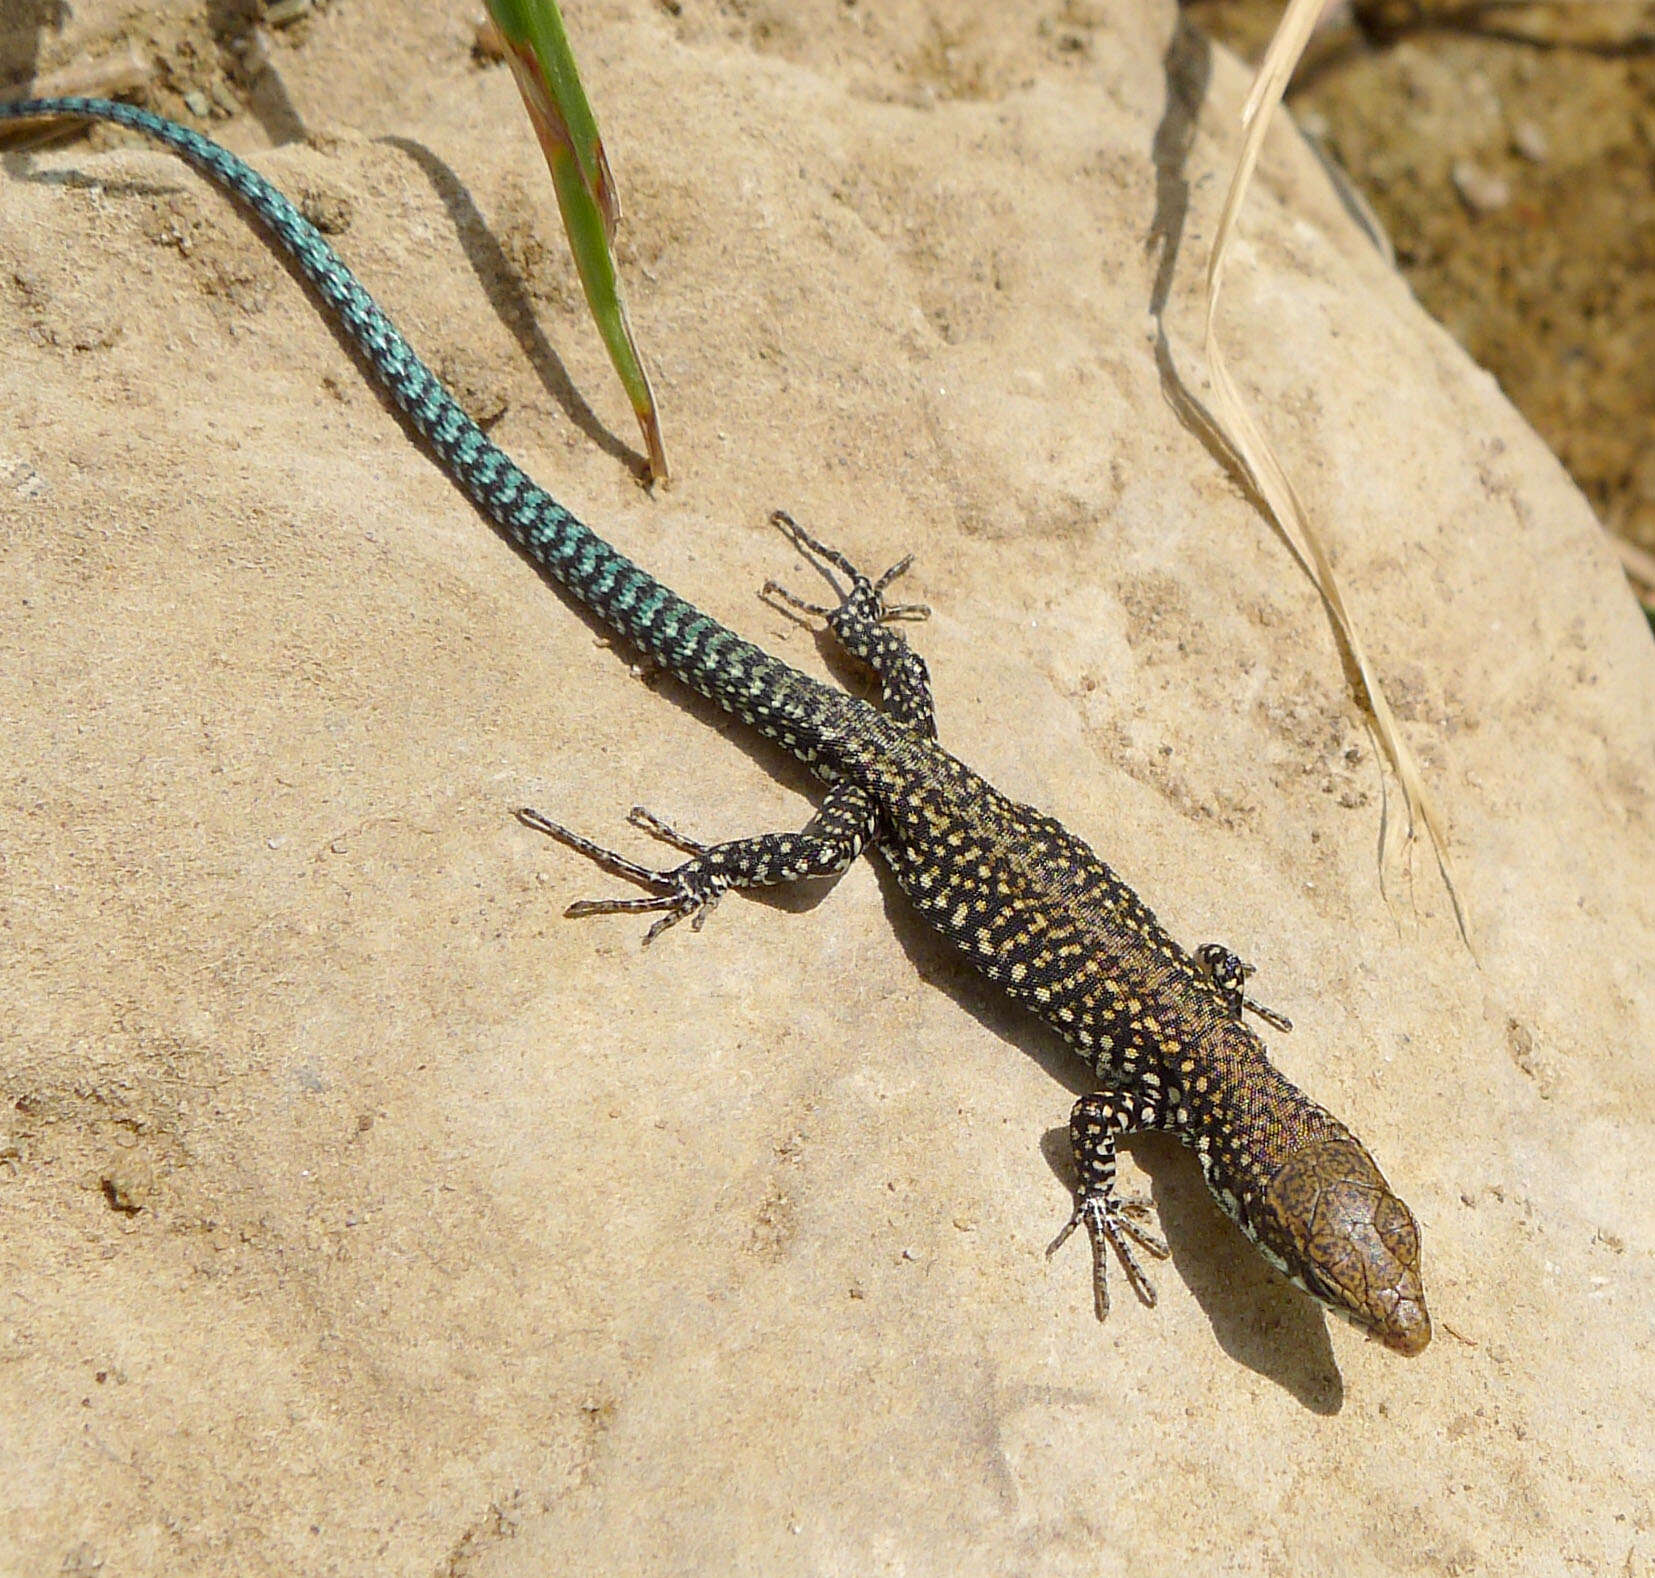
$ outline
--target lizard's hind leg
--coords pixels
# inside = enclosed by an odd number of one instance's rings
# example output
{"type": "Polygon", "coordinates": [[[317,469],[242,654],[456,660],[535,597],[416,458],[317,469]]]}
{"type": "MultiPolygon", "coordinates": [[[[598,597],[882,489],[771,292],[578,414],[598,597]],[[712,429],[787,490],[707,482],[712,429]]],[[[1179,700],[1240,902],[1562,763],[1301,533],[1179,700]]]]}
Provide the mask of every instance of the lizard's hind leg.
{"type": "Polygon", "coordinates": [[[801,552],[821,566],[830,566],[850,578],[850,589],[835,608],[814,604],[798,598],[773,581],[766,582],[761,595],[779,600],[795,612],[822,617],[843,649],[870,667],[880,679],[885,711],[925,737],[936,738],[934,707],[926,665],[901,634],[887,627],[894,621],[929,618],[930,608],[921,604],[886,604],[883,593],[912,566],[912,555],[904,557],[874,581],[855,567],[844,555],[812,537],[782,510],[771,517],[801,552]]]}
{"type": "Polygon", "coordinates": [[[660,912],[644,938],[646,944],[686,917],[697,931],[726,889],[775,885],[838,874],[848,867],[875,834],[874,805],[860,787],[843,780],[830,788],[818,812],[800,833],[763,835],[708,845],[690,840],[639,806],[628,816],[631,824],[690,854],[692,858],[669,871],[646,868],[585,838],[527,807],[516,812],[522,824],[549,835],[617,874],[656,890],[647,897],[583,900],[571,904],[564,913],[572,918],[597,914],[660,912]]]}

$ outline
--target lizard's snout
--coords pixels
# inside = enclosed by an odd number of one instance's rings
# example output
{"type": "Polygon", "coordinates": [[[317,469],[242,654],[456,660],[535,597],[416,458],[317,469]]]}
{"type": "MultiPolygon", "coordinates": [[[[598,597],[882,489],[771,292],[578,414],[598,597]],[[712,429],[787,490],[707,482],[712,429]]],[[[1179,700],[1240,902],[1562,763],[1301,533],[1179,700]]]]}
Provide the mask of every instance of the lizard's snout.
{"type": "Polygon", "coordinates": [[[1390,1348],[1406,1356],[1418,1355],[1430,1342],[1431,1326],[1420,1275],[1420,1240],[1417,1225],[1407,1206],[1394,1194],[1364,1148],[1352,1139],[1332,1139],[1309,1145],[1296,1152],[1276,1173],[1265,1192],[1260,1234],[1310,1292],[1390,1348]]]}

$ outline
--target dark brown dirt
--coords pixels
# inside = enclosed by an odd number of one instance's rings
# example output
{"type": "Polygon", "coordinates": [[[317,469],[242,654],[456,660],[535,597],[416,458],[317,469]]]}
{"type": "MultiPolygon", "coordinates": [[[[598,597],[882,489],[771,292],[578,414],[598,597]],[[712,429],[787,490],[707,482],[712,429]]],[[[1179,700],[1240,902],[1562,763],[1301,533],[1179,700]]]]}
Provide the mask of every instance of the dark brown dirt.
{"type": "MultiPolygon", "coordinates": [[[[1655,7],[1606,4],[1586,7],[1368,7],[1328,28],[1309,53],[1289,100],[1298,118],[1352,176],[1390,234],[1400,266],[1423,303],[1500,383],[1569,469],[1610,529],[1649,550],[1655,545],[1655,7]]],[[[1256,59],[1281,9],[1275,0],[1195,0],[1189,14],[1213,36],[1256,59]]]]}

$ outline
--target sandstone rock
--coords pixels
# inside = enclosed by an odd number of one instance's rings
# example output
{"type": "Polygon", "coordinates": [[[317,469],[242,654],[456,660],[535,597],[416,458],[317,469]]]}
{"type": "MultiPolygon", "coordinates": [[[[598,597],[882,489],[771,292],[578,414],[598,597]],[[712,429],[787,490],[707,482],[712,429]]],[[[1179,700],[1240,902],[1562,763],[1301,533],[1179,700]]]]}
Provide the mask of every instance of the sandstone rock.
{"type": "Polygon", "coordinates": [[[1374,859],[1384,790],[1321,606],[1275,537],[1168,400],[1150,308],[1178,242],[1166,315],[1170,362],[1199,395],[1197,288],[1246,81],[1157,8],[861,4],[605,6],[575,36],[625,194],[632,308],[665,401],[679,481],[648,498],[627,472],[631,419],[578,309],[527,301],[491,238],[528,224],[555,247],[555,217],[513,206],[537,155],[506,73],[471,63],[469,7],[333,6],[271,50],[284,103],[224,128],[242,149],[308,127],[317,144],[255,154],[271,178],[314,177],[354,215],[343,249],[426,356],[486,367],[506,403],[493,434],[545,484],[689,597],[812,673],[831,670],[813,639],[753,596],[767,576],[813,589],[765,519],[780,504],[875,568],[911,549],[946,743],[1089,838],[1188,943],[1220,937],[1258,965],[1257,995],[1298,1022],[1277,1059],[1362,1135],[1422,1220],[1438,1340],[1412,1364],[1364,1343],[1275,1277],[1208,1202],[1190,1158],[1168,1143],[1133,1146],[1173,1247],[1158,1305],[1092,1322],[1084,1252],[1042,1256],[1068,1207],[1060,1131],[1085,1072],[955,963],[867,862],[826,893],[724,904],[699,937],[559,914],[609,881],[510,819],[524,801],[618,843],[635,800],[702,836],[800,825],[809,780],[667,681],[651,684],[487,531],[370,393],[337,341],[244,220],[163,153],[70,142],[0,177],[0,462],[43,486],[0,488],[0,711],[7,719],[0,1073],[0,1569],[120,1572],[1354,1574],[1640,1570],[1652,1541],[1650,1072],[1655,652],[1589,509],[1520,418],[1381,265],[1290,128],[1271,137],[1227,287],[1225,340],[1311,506],[1330,525],[1349,599],[1447,813],[1481,964],[1465,954],[1430,871],[1381,892],[1374,859]],[[122,300],[121,332],[78,352],[31,329],[93,291],[122,300]],[[92,1189],[116,1136],[153,1192],[129,1214],[92,1189]],[[188,252],[156,228],[188,196],[188,252]]]}

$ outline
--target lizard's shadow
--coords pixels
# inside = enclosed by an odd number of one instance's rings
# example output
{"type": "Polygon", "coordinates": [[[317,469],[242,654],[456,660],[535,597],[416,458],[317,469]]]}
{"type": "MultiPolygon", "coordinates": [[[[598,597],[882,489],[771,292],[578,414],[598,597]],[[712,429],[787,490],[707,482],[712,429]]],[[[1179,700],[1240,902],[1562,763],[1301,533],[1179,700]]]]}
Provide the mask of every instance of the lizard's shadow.
{"type": "MultiPolygon", "coordinates": [[[[1211,1199],[1190,1152],[1169,1136],[1146,1134],[1127,1140],[1123,1147],[1148,1176],[1160,1225],[1172,1251],[1171,1266],[1201,1306],[1221,1347],[1231,1358],[1281,1386],[1312,1412],[1331,1416],[1341,1410],[1344,1393],[1323,1310],[1273,1271],[1211,1199]]],[[[887,866],[875,855],[873,863],[889,925],[920,978],[943,992],[990,1033],[1030,1056],[1073,1098],[1098,1087],[1076,1053],[1029,1012],[991,987],[947,942],[917,915],[887,866]]],[[[808,795],[815,783],[789,753],[744,731],[726,737],[766,771],[808,795]]],[[[870,685],[868,672],[819,628],[815,637],[826,666],[847,690],[877,703],[877,686],[870,685]]],[[[833,879],[822,879],[787,888],[746,890],[742,896],[796,913],[816,907],[831,890],[833,879]]],[[[1044,1157],[1067,1191],[1075,1182],[1067,1125],[1046,1131],[1039,1143],[1044,1157]]],[[[729,717],[685,686],[675,698],[725,734],[729,717]]],[[[1089,1266],[1076,1273],[1077,1307],[1090,1321],[1089,1266]]],[[[1110,1267],[1117,1298],[1128,1296],[1118,1264],[1110,1267]]],[[[1085,1245],[1068,1251],[1080,1259],[1085,1245]]]]}
{"type": "Polygon", "coordinates": [[[467,190],[453,169],[435,153],[414,139],[393,135],[377,139],[404,154],[422,171],[450,216],[456,237],[498,319],[517,340],[520,349],[566,417],[599,449],[627,466],[636,478],[648,477],[648,461],[608,429],[577,388],[541,328],[536,311],[519,276],[467,190]]]}
{"type": "MultiPolygon", "coordinates": [[[[1134,1157],[1146,1162],[1175,1267],[1203,1306],[1221,1346],[1235,1359],[1286,1388],[1314,1412],[1336,1413],[1344,1395],[1322,1318],[1308,1300],[1269,1274],[1241,1237],[1210,1204],[1187,1157],[1175,1157],[1170,1143],[1148,1136],[1132,1145],[1134,1157]]],[[[1091,1088],[1082,1065],[1058,1038],[1008,1000],[998,996],[911,910],[889,871],[877,865],[882,893],[894,932],[920,976],[937,986],[995,1035],[1023,1049],[1073,1094],[1091,1088]]],[[[664,679],[662,685],[672,701],[713,728],[779,781],[807,793],[812,781],[803,765],[766,740],[743,736],[736,721],[678,681],[664,679]]],[[[330,311],[322,311],[324,322],[357,364],[370,371],[368,385],[429,456],[431,447],[420,440],[367,366],[363,352],[330,311]]],[[[830,884],[815,881],[796,890],[752,895],[786,909],[808,909],[820,902],[830,884]]],[[[1066,1130],[1053,1130],[1043,1146],[1055,1173],[1069,1184],[1066,1130]]],[[[315,291],[285,247],[271,240],[263,223],[254,224],[274,255],[315,300],[315,291]]],[[[593,632],[610,637],[608,625],[535,567],[593,632]]],[[[75,181],[74,174],[28,172],[23,178],[75,181]]],[[[588,433],[606,449],[619,441],[588,433]]],[[[245,212],[245,204],[219,189],[245,212]]]]}

